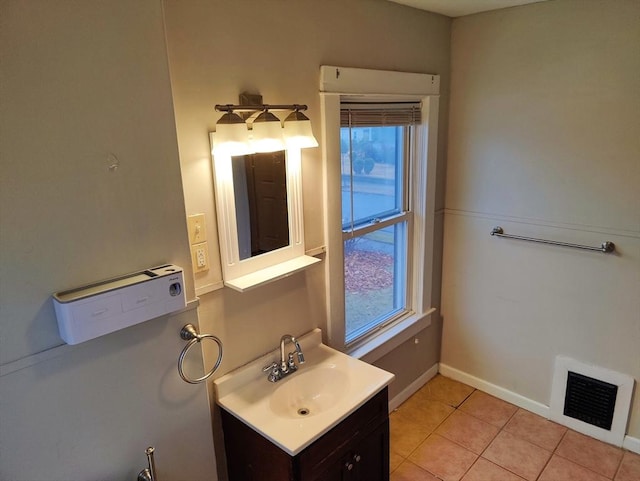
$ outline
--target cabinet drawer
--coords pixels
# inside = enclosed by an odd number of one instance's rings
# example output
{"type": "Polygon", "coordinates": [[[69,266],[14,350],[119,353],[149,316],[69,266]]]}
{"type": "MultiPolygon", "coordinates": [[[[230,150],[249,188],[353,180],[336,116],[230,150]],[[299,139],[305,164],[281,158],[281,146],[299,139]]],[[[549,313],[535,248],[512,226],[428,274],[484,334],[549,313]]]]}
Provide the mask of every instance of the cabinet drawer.
{"type": "Polygon", "coordinates": [[[313,480],[316,475],[325,471],[327,467],[336,462],[344,455],[344,451],[353,440],[360,439],[371,432],[388,419],[388,389],[384,388],[370,400],[318,440],[299,454],[299,460],[301,479],[306,480],[313,480]]]}
{"type": "Polygon", "coordinates": [[[106,296],[98,296],[78,306],[74,314],[74,319],[77,323],[96,321],[100,321],[118,315],[122,313],[122,305],[119,297],[115,295],[108,295],[106,296]]]}
{"type": "Polygon", "coordinates": [[[122,302],[123,310],[127,311],[147,306],[156,300],[157,292],[156,285],[149,283],[142,283],[142,284],[129,288],[122,296],[122,302]]]}

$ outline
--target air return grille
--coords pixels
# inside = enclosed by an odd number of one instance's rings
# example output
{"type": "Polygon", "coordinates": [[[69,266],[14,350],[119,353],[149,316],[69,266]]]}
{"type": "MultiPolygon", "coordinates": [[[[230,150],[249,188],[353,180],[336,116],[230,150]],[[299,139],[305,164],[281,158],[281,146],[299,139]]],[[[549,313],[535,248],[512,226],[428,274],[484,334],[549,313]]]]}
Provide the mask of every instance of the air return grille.
{"type": "Polygon", "coordinates": [[[632,393],[635,381],[631,376],[592,364],[585,363],[559,354],[555,360],[553,382],[549,407],[549,415],[550,419],[577,431],[605,442],[619,446],[625,442],[626,428],[630,410],[632,393]]]}
{"type": "Polygon", "coordinates": [[[574,372],[568,371],[567,382],[565,397],[564,415],[580,420],[584,422],[611,431],[618,386],[574,372]]]}

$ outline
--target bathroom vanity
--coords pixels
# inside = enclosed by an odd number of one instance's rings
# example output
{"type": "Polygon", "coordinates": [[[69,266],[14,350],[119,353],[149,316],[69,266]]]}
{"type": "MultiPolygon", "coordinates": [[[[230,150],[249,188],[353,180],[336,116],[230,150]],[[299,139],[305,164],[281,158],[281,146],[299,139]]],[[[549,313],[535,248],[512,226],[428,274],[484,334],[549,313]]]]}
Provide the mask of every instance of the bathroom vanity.
{"type": "Polygon", "coordinates": [[[298,365],[297,370],[281,380],[273,383],[263,369],[281,358],[281,352],[276,350],[214,381],[217,403],[221,408],[221,417],[230,481],[320,481],[376,481],[389,479],[389,447],[388,384],[395,378],[392,374],[328,347],[321,342],[321,330],[315,330],[298,339],[307,362],[298,365]]]}
{"type": "Polygon", "coordinates": [[[389,432],[387,388],[385,388],[344,420],[295,456],[289,454],[226,411],[222,409],[222,420],[229,477],[229,481],[378,481],[389,480],[389,432]]]}

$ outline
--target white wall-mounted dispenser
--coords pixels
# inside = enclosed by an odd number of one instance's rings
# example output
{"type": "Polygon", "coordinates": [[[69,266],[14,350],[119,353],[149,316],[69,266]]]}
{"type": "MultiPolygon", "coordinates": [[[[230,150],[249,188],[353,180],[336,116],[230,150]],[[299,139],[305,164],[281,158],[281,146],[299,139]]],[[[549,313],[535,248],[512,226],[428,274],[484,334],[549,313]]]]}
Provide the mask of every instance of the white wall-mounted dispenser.
{"type": "Polygon", "coordinates": [[[52,294],[60,335],[67,344],[76,344],[185,308],[186,302],[182,268],[174,265],[164,265],[74,289],[52,294]]]}

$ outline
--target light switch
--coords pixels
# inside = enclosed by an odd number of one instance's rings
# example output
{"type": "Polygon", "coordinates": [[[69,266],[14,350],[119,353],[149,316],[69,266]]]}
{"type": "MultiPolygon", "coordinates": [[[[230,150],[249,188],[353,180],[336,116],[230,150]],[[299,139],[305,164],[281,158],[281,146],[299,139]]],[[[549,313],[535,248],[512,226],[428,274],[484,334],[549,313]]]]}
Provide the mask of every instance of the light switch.
{"type": "Polygon", "coordinates": [[[188,224],[188,228],[189,240],[190,245],[198,244],[207,241],[206,234],[205,218],[204,214],[195,214],[187,217],[188,224]]]}
{"type": "Polygon", "coordinates": [[[209,269],[209,260],[208,247],[207,242],[201,242],[203,243],[194,244],[191,248],[192,263],[194,272],[201,272],[205,271],[209,269]]]}

